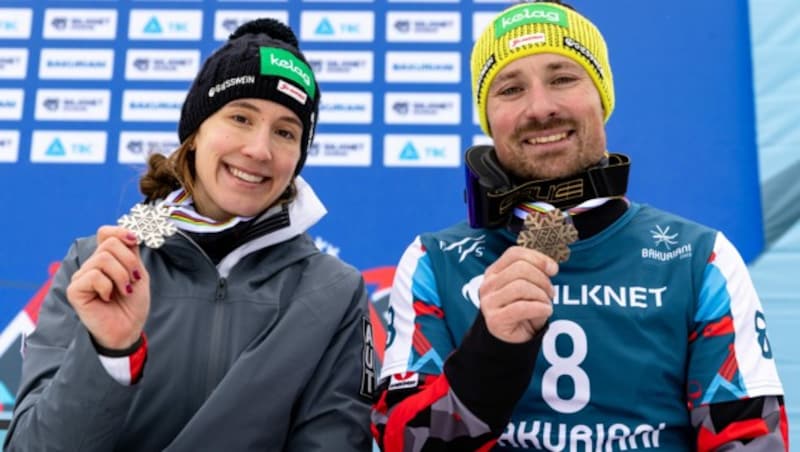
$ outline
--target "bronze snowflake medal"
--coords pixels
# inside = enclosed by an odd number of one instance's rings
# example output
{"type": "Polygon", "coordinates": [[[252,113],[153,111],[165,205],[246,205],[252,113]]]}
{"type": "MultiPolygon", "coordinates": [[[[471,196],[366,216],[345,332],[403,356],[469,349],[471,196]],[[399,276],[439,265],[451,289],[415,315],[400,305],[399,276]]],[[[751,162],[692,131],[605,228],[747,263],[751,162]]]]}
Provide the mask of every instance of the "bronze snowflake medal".
{"type": "Polygon", "coordinates": [[[130,212],[118,219],[117,224],[130,230],[136,235],[138,243],[142,243],[151,248],[159,248],[164,244],[166,238],[176,233],[177,229],[169,219],[169,212],[168,208],[162,205],[144,204],[139,203],[133,206],[130,212]]]}
{"type": "Polygon", "coordinates": [[[558,262],[564,262],[570,257],[570,250],[568,245],[576,241],[578,237],[577,230],[568,217],[558,208],[544,212],[530,212],[526,217],[522,228],[517,238],[517,244],[524,247],[537,250],[549,256],[558,262]]]}

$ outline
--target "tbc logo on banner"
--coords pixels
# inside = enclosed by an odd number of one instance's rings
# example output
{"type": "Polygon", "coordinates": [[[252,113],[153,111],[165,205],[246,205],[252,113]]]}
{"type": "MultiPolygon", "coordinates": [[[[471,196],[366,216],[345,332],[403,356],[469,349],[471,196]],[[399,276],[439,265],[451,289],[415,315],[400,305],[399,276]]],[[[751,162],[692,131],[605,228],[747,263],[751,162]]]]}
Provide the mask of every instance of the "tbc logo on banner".
{"type": "Polygon", "coordinates": [[[0,8],[0,39],[28,39],[31,34],[32,10],[28,8],[0,8]]]}
{"type": "Polygon", "coordinates": [[[333,41],[370,42],[374,41],[374,13],[369,11],[330,12],[326,11],[301,11],[301,40],[306,41],[333,41]]]}
{"type": "Polygon", "coordinates": [[[88,163],[97,164],[105,162],[106,154],[107,133],[103,131],[44,131],[38,130],[33,132],[31,151],[31,161],[35,163],[88,163]]]}
{"type": "Polygon", "coordinates": [[[384,165],[388,167],[460,167],[461,154],[460,137],[456,135],[397,135],[387,134],[384,138],[384,165]]]}
{"type": "Polygon", "coordinates": [[[199,10],[145,10],[133,9],[130,13],[130,20],[128,34],[129,39],[134,40],[199,40],[202,36],[202,18],[203,12],[199,10]]]}

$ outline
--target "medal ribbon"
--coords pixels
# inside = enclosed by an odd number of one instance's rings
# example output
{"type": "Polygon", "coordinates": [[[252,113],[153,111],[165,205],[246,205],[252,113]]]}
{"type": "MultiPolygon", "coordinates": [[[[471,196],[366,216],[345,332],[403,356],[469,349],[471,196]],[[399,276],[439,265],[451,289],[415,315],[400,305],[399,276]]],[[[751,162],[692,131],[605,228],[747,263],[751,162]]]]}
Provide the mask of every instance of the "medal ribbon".
{"type": "MultiPolygon", "coordinates": [[[[515,207],[513,212],[514,216],[524,221],[529,214],[536,213],[546,213],[555,209],[555,206],[545,202],[523,202],[515,207]]],[[[602,197],[600,198],[594,198],[583,202],[578,205],[562,211],[568,222],[572,222],[571,216],[593,209],[600,206],[613,199],[617,199],[619,197],[602,197]]]]}
{"type": "Polygon", "coordinates": [[[201,233],[212,233],[226,230],[244,221],[250,220],[255,217],[234,217],[226,221],[220,222],[200,214],[195,209],[192,198],[182,187],[169,194],[164,200],[161,205],[167,208],[169,212],[169,218],[174,225],[182,230],[201,233]]]}

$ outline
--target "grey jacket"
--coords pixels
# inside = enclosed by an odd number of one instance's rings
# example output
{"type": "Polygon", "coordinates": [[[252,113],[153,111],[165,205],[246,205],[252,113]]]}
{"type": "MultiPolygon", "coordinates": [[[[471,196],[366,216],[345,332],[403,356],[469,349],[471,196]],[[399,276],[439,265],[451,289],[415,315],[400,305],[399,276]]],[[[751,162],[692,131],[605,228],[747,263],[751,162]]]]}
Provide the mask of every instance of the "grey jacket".
{"type": "Polygon", "coordinates": [[[364,283],[358,271],[335,258],[319,252],[306,234],[248,253],[236,262],[224,278],[200,249],[183,234],[175,234],[158,250],[141,247],[142,258],[151,278],[151,310],[144,330],[148,339],[148,356],[140,382],[127,387],[112,379],[102,365],[86,331],[66,299],[65,292],[71,276],[97,246],[94,238],[77,240],[65,258],[42,305],[36,330],[25,340],[22,378],[15,410],[6,440],[6,451],[158,451],[260,451],[371,450],[368,398],[372,352],[364,283]]]}

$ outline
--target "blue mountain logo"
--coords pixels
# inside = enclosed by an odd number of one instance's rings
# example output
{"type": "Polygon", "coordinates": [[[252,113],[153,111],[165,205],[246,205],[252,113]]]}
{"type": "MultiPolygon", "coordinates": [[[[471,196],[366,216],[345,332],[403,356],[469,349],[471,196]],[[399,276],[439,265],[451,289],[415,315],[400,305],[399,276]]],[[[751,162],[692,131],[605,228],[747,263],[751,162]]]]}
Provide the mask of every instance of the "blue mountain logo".
{"type": "Polygon", "coordinates": [[[154,15],[146,24],[144,28],[144,33],[159,34],[163,32],[161,25],[158,20],[154,15]]]}
{"type": "Polygon", "coordinates": [[[402,160],[419,160],[419,154],[412,142],[408,141],[401,151],[399,158],[402,160]]]}
{"type": "Polygon", "coordinates": [[[60,139],[56,137],[50,145],[46,151],[45,154],[49,156],[62,156],[66,155],[65,149],[60,139]]]}
{"type": "Polygon", "coordinates": [[[316,35],[334,35],[334,28],[330,22],[327,18],[323,18],[321,22],[318,25],[315,31],[316,35]]]}

